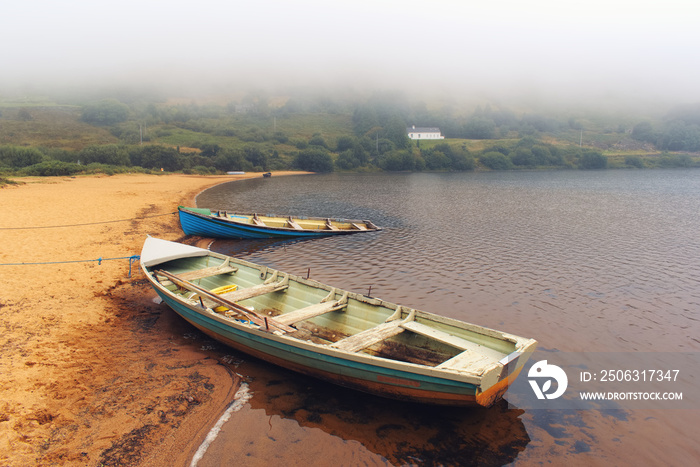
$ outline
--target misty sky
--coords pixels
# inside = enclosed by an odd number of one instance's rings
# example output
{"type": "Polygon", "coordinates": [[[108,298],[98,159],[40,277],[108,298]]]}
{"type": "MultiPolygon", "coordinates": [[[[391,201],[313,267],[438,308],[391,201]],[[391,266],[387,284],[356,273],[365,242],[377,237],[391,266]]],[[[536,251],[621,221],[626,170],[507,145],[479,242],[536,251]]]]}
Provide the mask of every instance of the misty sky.
{"type": "Polygon", "coordinates": [[[250,84],[275,87],[284,84],[332,87],[337,85],[393,88],[410,91],[484,93],[502,97],[525,91],[556,96],[623,96],[629,98],[671,98],[687,102],[700,101],[700,4],[695,0],[596,0],[582,1],[548,0],[455,1],[447,0],[334,0],[245,0],[20,0],[3,2],[0,12],[0,85],[144,83],[167,86],[182,85],[193,89],[219,86],[224,89],[250,84]]]}

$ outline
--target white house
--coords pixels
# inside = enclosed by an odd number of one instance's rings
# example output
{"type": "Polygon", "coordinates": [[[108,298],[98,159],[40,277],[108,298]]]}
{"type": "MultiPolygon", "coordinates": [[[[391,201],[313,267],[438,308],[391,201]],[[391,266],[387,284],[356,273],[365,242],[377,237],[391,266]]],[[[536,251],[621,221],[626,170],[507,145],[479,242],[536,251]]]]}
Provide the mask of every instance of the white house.
{"type": "Polygon", "coordinates": [[[410,139],[414,140],[429,139],[444,139],[444,136],[442,136],[439,128],[417,127],[414,125],[407,129],[407,133],[410,139]]]}

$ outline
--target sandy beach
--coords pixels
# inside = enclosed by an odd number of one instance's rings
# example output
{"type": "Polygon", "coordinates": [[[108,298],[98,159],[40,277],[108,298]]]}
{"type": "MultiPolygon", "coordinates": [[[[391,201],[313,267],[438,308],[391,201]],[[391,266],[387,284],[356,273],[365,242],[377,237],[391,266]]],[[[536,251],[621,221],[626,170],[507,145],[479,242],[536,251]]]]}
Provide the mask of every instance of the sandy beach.
{"type": "Polygon", "coordinates": [[[172,314],[165,314],[153,301],[155,295],[145,281],[136,262],[130,265],[129,256],[138,255],[147,233],[170,240],[183,240],[176,213],[178,204],[193,205],[197,192],[219,183],[262,175],[208,176],[124,174],[112,176],[89,176],[16,179],[21,183],[0,188],[0,375],[0,464],[9,466],[32,465],[186,465],[237,389],[238,381],[228,368],[186,344],[188,327],[172,314]]]}

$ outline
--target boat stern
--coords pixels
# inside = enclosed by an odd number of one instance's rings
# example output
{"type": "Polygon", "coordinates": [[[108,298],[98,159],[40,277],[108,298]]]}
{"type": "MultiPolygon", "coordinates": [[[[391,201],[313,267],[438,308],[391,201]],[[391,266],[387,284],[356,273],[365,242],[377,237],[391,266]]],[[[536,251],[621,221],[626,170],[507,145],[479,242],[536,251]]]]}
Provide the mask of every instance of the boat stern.
{"type": "MultiPolygon", "coordinates": [[[[517,349],[503,358],[486,370],[482,376],[481,385],[482,389],[477,392],[476,397],[477,404],[487,407],[492,405],[503,397],[509,387],[517,378],[523,367],[535,350],[537,346],[537,341],[533,339],[529,339],[517,345],[517,349]]],[[[522,337],[517,339],[522,342],[522,337]]]]}

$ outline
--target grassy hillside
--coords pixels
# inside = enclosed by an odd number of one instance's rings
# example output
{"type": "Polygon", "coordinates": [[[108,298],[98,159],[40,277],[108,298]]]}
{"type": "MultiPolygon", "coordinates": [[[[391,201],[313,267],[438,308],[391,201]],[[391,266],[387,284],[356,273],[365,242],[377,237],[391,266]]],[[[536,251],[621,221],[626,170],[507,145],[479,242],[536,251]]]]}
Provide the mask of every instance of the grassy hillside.
{"type": "MultiPolygon", "coordinates": [[[[252,142],[264,142],[265,136],[282,132],[288,139],[287,144],[274,142],[269,145],[283,152],[293,151],[293,140],[308,140],[315,134],[320,134],[331,147],[335,147],[338,137],[353,135],[352,119],[350,115],[330,114],[296,114],[283,117],[264,117],[228,116],[220,118],[208,118],[185,122],[157,123],[150,124],[133,120],[120,125],[123,130],[130,131],[132,138],[131,143],[140,143],[142,137],[146,144],[161,144],[185,148],[207,144],[216,144],[222,147],[236,149],[252,142]]],[[[92,145],[116,144],[123,142],[111,132],[111,128],[92,125],[81,121],[81,106],[42,106],[8,105],[0,106],[0,145],[56,148],[77,151],[92,145]]],[[[659,152],[651,145],[637,143],[629,137],[629,133],[618,133],[603,129],[599,132],[587,129],[582,132],[575,130],[560,131],[555,135],[543,135],[539,138],[549,144],[562,146],[579,145],[601,149],[607,155],[650,154],[659,152]]],[[[472,152],[478,152],[497,144],[511,144],[518,139],[517,131],[505,138],[485,140],[463,139],[447,139],[443,141],[421,141],[420,148],[430,148],[438,144],[447,143],[451,146],[465,148],[472,152]]]]}
{"type": "Polygon", "coordinates": [[[11,107],[5,106],[0,108],[0,145],[6,145],[55,148],[77,151],[91,145],[112,144],[118,142],[118,138],[112,135],[108,129],[96,127],[80,121],[81,108],[72,106],[53,106],[11,107]]]}
{"type": "Polygon", "coordinates": [[[349,170],[492,170],[545,168],[700,167],[700,154],[687,150],[661,150],[650,141],[657,141],[671,148],[675,135],[683,135],[685,145],[696,145],[700,132],[693,120],[700,110],[690,107],[682,120],[648,122],[630,115],[622,116],[517,114],[507,109],[479,108],[473,111],[441,113],[413,110],[398,99],[370,99],[359,103],[294,101],[292,105],[270,106],[267,101],[247,101],[243,104],[199,104],[191,102],[104,99],[90,102],[38,98],[9,101],[0,99],[0,170],[7,173],[23,172],[42,175],[74,173],[92,164],[92,170],[121,170],[114,167],[210,173],[234,170],[259,171],[297,169],[316,171],[349,170]],[[443,140],[409,142],[406,136],[406,122],[422,126],[439,126],[447,137],[443,140]],[[641,120],[646,124],[645,139],[633,134],[641,120]]]}

